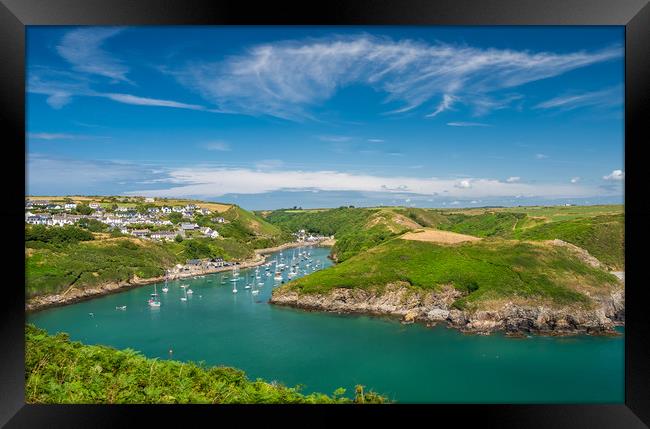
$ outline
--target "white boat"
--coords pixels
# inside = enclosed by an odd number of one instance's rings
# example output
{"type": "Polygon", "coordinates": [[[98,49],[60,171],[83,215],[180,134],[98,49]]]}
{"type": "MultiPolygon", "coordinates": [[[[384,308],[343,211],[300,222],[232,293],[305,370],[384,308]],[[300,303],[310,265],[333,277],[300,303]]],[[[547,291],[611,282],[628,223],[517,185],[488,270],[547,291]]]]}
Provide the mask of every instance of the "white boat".
{"type": "Polygon", "coordinates": [[[179,299],[182,301],[187,301],[187,291],[184,286],[183,288],[184,292],[184,296],[179,299]]]}
{"type": "Polygon", "coordinates": [[[236,288],[236,286],[235,286],[232,291],[235,295],[238,291],[236,288]]]}
{"type": "Polygon", "coordinates": [[[247,285],[243,288],[248,289],[252,288],[251,287],[250,285],[247,285]]]}
{"type": "Polygon", "coordinates": [[[282,276],[280,272],[276,272],[274,278],[274,280],[282,280],[282,276]]]}
{"type": "Polygon", "coordinates": [[[124,305],[122,306],[116,306],[116,310],[122,310],[122,311],[126,310],[126,307],[128,306],[124,305]]]}
{"type": "Polygon", "coordinates": [[[259,292],[259,290],[254,290],[251,292],[253,295],[257,295],[259,292]]]}
{"type": "Polygon", "coordinates": [[[265,284],[263,282],[259,282],[258,284],[259,286],[263,286],[265,284]]]}
{"type": "Polygon", "coordinates": [[[165,280],[165,285],[163,286],[162,291],[163,293],[167,293],[168,292],[167,279],[166,277],[165,280]]]}
{"type": "Polygon", "coordinates": [[[157,289],[155,283],[154,286],[154,292],[151,296],[148,302],[148,305],[151,307],[160,307],[161,304],[158,298],[157,289]]]}
{"type": "Polygon", "coordinates": [[[187,289],[187,294],[189,295],[193,294],[193,293],[192,289],[187,289]]]}

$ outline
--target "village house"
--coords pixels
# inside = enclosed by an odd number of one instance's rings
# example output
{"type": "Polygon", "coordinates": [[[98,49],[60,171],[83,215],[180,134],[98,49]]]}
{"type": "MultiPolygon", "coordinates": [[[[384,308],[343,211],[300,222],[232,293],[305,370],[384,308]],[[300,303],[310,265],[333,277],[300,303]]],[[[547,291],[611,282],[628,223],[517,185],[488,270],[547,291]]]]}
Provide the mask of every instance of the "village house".
{"type": "Polygon", "coordinates": [[[146,237],[150,234],[150,230],[148,229],[143,229],[137,230],[135,229],[131,231],[131,235],[141,238],[145,238],[146,237]]]}
{"type": "Polygon", "coordinates": [[[193,217],[193,213],[189,211],[184,211],[182,214],[183,217],[186,218],[191,218],[193,217]]]}
{"type": "Polygon", "coordinates": [[[193,204],[188,204],[190,205],[186,205],[185,208],[186,211],[192,211],[199,208],[197,206],[193,204]]]}
{"type": "Polygon", "coordinates": [[[29,201],[33,207],[34,206],[46,207],[51,203],[47,200],[29,200],[29,201]]]}
{"type": "Polygon", "coordinates": [[[224,223],[226,222],[224,218],[222,217],[216,217],[212,219],[214,223],[215,222],[220,223],[224,223]]]}
{"type": "Polygon", "coordinates": [[[90,203],[87,205],[91,208],[96,210],[100,208],[101,207],[99,203],[90,203]]]}
{"type": "Polygon", "coordinates": [[[208,215],[212,212],[208,209],[204,208],[201,208],[196,211],[200,212],[203,215],[208,215]]]}
{"type": "Polygon", "coordinates": [[[172,213],[172,209],[169,207],[165,206],[161,208],[161,211],[166,214],[168,214],[172,213]]]}
{"type": "Polygon", "coordinates": [[[185,209],[182,207],[174,206],[173,208],[172,206],[172,210],[173,212],[182,213],[185,209]]]}
{"type": "Polygon", "coordinates": [[[216,231],[215,231],[208,227],[204,227],[199,230],[207,237],[213,238],[217,238],[219,235],[220,234],[216,231]]]}
{"type": "Polygon", "coordinates": [[[151,238],[155,240],[165,240],[170,241],[174,240],[177,234],[174,232],[166,232],[162,231],[164,232],[155,232],[150,235],[151,238]]]}
{"type": "Polygon", "coordinates": [[[26,216],[26,221],[28,224],[39,225],[46,225],[48,224],[50,220],[50,216],[48,215],[42,214],[38,214],[36,215],[32,215],[26,216]]]}
{"type": "Polygon", "coordinates": [[[47,207],[48,210],[62,210],[63,208],[63,207],[57,204],[48,204],[47,207]]]}
{"type": "Polygon", "coordinates": [[[148,197],[144,199],[145,203],[153,203],[155,200],[155,198],[149,197],[148,197]]]}
{"type": "Polygon", "coordinates": [[[77,204],[75,203],[66,203],[64,206],[65,210],[72,210],[77,208],[77,204]]]}
{"type": "Polygon", "coordinates": [[[185,231],[194,230],[198,229],[200,227],[195,223],[181,223],[180,228],[185,231]]]}

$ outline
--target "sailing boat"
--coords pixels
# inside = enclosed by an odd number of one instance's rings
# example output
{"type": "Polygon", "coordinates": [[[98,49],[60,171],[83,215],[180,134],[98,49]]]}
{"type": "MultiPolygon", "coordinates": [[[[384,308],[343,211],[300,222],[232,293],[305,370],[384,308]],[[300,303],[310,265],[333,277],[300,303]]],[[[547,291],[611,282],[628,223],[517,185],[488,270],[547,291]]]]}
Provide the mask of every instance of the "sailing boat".
{"type": "Polygon", "coordinates": [[[183,288],[184,292],[184,296],[179,299],[182,301],[187,301],[187,291],[185,287],[183,286],[185,285],[181,286],[183,288]]]}
{"type": "Polygon", "coordinates": [[[162,289],[163,294],[164,293],[167,293],[168,291],[167,281],[167,277],[165,277],[165,284],[162,289]]]}
{"type": "Polygon", "coordinates": [[[160,307],[160,300],[159,302],[157,291],[156,284],[154,284],[154,292],[155,293],[151,294],[151,298],[149,299],[148,303],[150,307],[160,307]]]}
{"type": "Polygon", "coordinates": [[[194,294],[193,293],[192,289],[187,289],[186,292],[187,296],[188,295],[194,294]]]}

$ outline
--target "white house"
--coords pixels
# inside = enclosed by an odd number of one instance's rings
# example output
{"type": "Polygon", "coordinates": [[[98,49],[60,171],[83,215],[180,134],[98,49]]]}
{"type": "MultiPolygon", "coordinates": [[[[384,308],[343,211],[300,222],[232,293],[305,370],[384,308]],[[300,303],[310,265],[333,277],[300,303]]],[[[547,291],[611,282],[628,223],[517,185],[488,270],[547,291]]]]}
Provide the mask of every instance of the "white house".
{"type": "Polygon", "coordinates": [[[213,217],[213,221],[219,223],[225,223],[225,219],[222,217],[215,217],[214,219],[213,217]]]}
{"type": "Polygon", "coordinates": [[[216,231],[215,231],[208,227],[204,227],[199,230],[204,234],[204,235],[211,238],[215,238],[219,237],[219,233],[216,231]]]}
{"type": "Polygon", "coordinates": [[[194,230],[199,228],[199,226],[195,223],[181,223],[181,229],[186,230],[194,230]]]}
{"type": "Polygon", "coordinates": [[[100,208],[100,204],[98,203],[89,203],[89,207],[96,210],[100,208]]]}
{"type": "Polygon", "coordinates": [[[66,203],[64,206],[65,209],[68,210],[75,209],[77,208],[77,204],[75,203],[66,203]]]}
{"type": "Polygon", "coordinates": [[[172,232],[155,232],[150,235],[151,239],[158,240],[166,240],[170,241],[174,240],[177,234],[178,233],[172,232]]]}
{"type": "Polygon", "coordinates": [[[165,206],[161,208],[161,211],[166,214],[172,213],[172,209],[169,207],[165,206]]]}
{"type": "Polygon", "coordinates": [[[175,205],[172,209],[173,212],[182,213],[185,209],[182,207],[176,206],[175,205]]]}
{"type": "Polygon", "coordinates": [[[155,200],[156,199],[152,197],[148,197],[144,199],[145,203],[153,203],[155,200]]]}

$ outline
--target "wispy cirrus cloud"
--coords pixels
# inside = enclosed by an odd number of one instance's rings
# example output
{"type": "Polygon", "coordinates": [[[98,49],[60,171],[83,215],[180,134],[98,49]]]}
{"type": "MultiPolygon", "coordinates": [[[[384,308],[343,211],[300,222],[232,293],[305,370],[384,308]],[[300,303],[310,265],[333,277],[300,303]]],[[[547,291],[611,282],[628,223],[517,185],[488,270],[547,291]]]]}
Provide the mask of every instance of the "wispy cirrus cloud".
{"type": "Polygon", "coordinates": [[[332,135],[322,135],[317,138],[322,141],[338,143],[345,142],[352,140],[352,137],[348,136],[332,135]]]}
{"type": "Polygon", "coordinates": [[[37,132],[31,132],[27,134],[27,140],[75,140],[83,139],[81,140],[90,139],[106,139],[110,137],[104,136],[87,135],[79,134],[59,133],[37,132]]]}
{"type": "Polygon", "coordinates": [[[490,125],[485,123],[471,122],[449,122],[445,125],[456,127],[488,127],[492,125],[490,125]]]}
{"type": "Polygon", "coordinates": [[[624,91],[622,86],[617,86],[601,90],[590,92],[566,94],[559,96],[538,104],[533,108],[540,109],[550,109],[571,110],[584,107],[610,107],[622,105],[623,101],[624,91]]]}
{"type": "Polygon", "coordinates": [[[514,94],[498,97],[489,94],[494,91],[515,87],[534,81],[560,75],[571,70],[622,56],[623,51],[620,45],[590,52],[582,51],[567,53],[537,52],[479,48],[441,43],[428,43],[406,39],[396,41],[390,38],[361,34],[314,39],[292,40],[254,45],[242,53],[215,62],[195,61],[175,70],[169,70],[183,85],[194,90],[223,111],[254,115],[265,115],[294,120],[302,120],[312,116],[311,110],[327,101],[342,88],[351,84],[364,84],[386,94],[385,102],[397,104],[392,113],[406,112],[419,108],[428,109],[428,116],[435,117],[459,102],[470,106],[479,114],[506,106],[521,95],[514,94]]]}
{"type": "Polygon", "coordinates": [[[197,110],[205,110],[203,106],[178,102],[176,101],[142,97],[129,94],[113,93],[94,93],[95,96],[107,98],[121,103],[134,105],[147,106],[167,107],[184,109],[197,110]]]}
{"type": "Polygon", "coordinates": [[[60,43],[56,48],[59,55],[71,64],[74,70],[86,73],[93,74],[109,78],[114,81],[131,82],[126,76],[129,70],[129,68],[113,55],[101,48],[106,40],[117,35],[123,31],[123,28],[115,28],[87,27],[73,30],[65,34],[60,43]]]}

